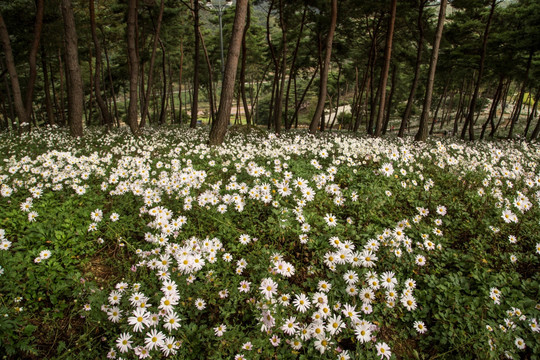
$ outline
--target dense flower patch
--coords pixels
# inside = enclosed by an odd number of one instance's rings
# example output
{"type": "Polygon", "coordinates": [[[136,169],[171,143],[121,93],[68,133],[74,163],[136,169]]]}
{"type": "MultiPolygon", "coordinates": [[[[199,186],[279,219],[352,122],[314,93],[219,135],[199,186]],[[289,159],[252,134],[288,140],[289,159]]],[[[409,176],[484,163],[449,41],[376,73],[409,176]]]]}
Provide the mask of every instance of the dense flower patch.
{"type": "Polygon", "coordinates": [[[1,332],[7,348],[14,352],[13,336],[18,323],[23,329],[17,336],[31,335],[36,329],[25,325],[26,312],[50,319],[84,315],[87,337],[100,336],[88,353],[120,359],[145,358],[329,358],[333,359],[453,356],[464,358],[539,355],[540,290],[538,270],[540,251],[540,146],[519,142],[464,143],[447,140],[419,144],[399,139],[360,138],[341,133],[317,136],[294,132],[278,137],[272,134],[231,134],[222,148],[205,146],[205,130],[155,129],[135,138],[123,132],[93,133],[75,141],[61,132],[43,132],[12,139],[2,137],[2,151],[7,154],[0,165],[0,250],[1,332]],[[85,279],[85,265],[90,259],[118,255],[120,272],[107,279],[85,279]],[[66,267],[80,272],[65,274],[66,267]]]}

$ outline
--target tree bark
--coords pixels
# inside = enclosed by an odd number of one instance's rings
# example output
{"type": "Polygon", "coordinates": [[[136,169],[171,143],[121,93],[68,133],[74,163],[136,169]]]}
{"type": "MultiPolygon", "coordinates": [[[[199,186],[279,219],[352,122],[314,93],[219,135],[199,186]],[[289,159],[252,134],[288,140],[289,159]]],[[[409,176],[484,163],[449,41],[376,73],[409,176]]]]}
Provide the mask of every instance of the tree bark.
{"type": "Polygon", "coordinates": [[[475,140],[474,129],[474,113],[478,96],[481,80],[483,75],[485,59],[487,50],[487,42],[491,23],[495,7],[496,7],[496,0],[492,0],[491,5],[490,11],[484,32],[478,74],[476,81],[467,116],[461,138],[464,139],[465,135],[464,133],[469,125],[469,140],[475,140]]]}
{"type": "Polygon", "coordinates": [[[127,30],[128,60],[130,76],[129,104],[128,113],[128,124],[133,134],[138,134],[138,112],[137,108],[138,96],[137,90],[139,81],[138,77],[139,75],[139,59],[137,51],[137,24],[138,0],[129,0],[127,23],[127,30]]]}
{"type": "Polygon", "coordinates": [[[231,109],[234,92],[235,81],[240,53],[243,33],[249,2],[248,0],[237,0],[236,4],[236,8],[231,39],[228,51],[223,81],[219,108],[216,120],[213,122],[209,137],[211,145],[220,145],[223,141],[227,130],[227,126],[230,119],[231,109]]]}
{"type": "Polygon", "coordinates": [[[386,39],[385,53],[384,58],[384,65],[382,69],[380,83],[379,87],[380,91],[380,101],[377,119],[376,124],[375,136],[377,137],[381,135],[385,110],[386,92],[386,87],[388,79],[391,57],[393,38],[397,4],[397,0],[392,0],[390,20],[389,26],[386,39]]]}
{"type": "Polygon", "coordinates": [[[62,0],[61,6],[64,23],[64,33],[65,37],[64,42],[65,46],[68,88],[68,115],[70,126],[70,131],[72,136],[79,137],[83,135],[83,124],[82,120],[83,108],[83,101],[84,97],[81,72],[78,57],[78,50],[77,37],[74,17],[71,0],[62,0]]]}
{"type": "Polygon", "coordinates": [[[310,133],[313,134],[318,130],[320,118],[322,116],[326,99],[328,76],[331,58],[332,46],[337,20],[338,2],[337,0],[331,0],[331,19],[329,32],[326,41],[326,49],[325,58],[321,68],[321,76],[318,100],[317,106],[309,128],[310,133]]]}
{"type": "Polygon", "coordinates": [[[442,33],[444,25],[446,12],[447,0],[441,0],[436,35],[433,47],[431,60],[429,70],[425,100],[424,101],[422,113],[420,119],[419,129],[415,137],[415,141],[425,141],[427,137],[428,123],[432,99],[435,76],[438,58],[439,48],[442,36],[442,33]]]}
{"type": "Polygon", "coordinates": [[[13,103],[20,125],[25,124],[30,126],[30,118],[24,106],[22,95],[20,88],[18,75],[16,69],[9,37],[8,31],[1,13],[0,14],[0,39],[3,45],[7,69],[10,76],[13,100],[13,103]]]}
{"type": "Polygon", "coordinates": [[[240,91],[246,119],[246,123],[249,127],[251,124],[251,115],[249,107],[247,100],[245,84],[246,78],[245,78],[247,58],[247,42],[246,44],[247,35],[251,22],[251,8],[248,4],[247,14],[246,25],[243,32],[242,43],[242,55],[240,75],[240,91]]]}
{"type": "Polygon", "coordinates": [[[412,110],[414,99],[418,85],[422,60],[423,44],[424,37],[423,14],[424,8],[427,1],[422,0],[420,1],[419,12],[417,22],[418,27],[419,31],[419,38],[417,44],[417,53],[415,67],[415,71],[411,88],[404,113],[402,119],[398,135],[398,136],[403,138],[406,127],[407,127],[412,110]]]}

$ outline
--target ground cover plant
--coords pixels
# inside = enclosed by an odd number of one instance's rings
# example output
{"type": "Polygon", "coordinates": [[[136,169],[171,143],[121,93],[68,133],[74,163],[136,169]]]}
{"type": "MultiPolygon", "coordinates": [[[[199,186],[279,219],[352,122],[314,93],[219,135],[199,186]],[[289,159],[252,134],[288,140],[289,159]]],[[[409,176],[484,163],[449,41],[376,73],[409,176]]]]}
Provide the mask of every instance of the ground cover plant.
{"type": "Polygon", "coordinates": [[[340,133],[313,135],[293,131],[280,136],[258,131],[231,131],[222,147],[206,146],[207,129],[162,128],[146,130],[137,138],[122,130],[89,130],[84,137],[75,139],[62,130],[41,130],[15,137],[2,134],[0,147],[0,352],[15,358],[113,358],[234,359],[525,358],[536,359],[540,353],[539,329],[540,307],[539,261],[540,253],[540,146],[520,141],[466,143],[452,139],[436,139],[420,144],[407,139],[359,137],[340,133]]]}

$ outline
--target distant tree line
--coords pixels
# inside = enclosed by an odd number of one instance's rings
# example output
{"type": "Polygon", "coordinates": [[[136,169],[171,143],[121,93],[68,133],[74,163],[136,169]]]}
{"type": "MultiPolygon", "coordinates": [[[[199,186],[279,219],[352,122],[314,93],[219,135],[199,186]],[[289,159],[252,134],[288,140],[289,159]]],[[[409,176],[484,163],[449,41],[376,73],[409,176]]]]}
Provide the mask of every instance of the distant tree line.
{"type": "Polygon", "coordinates": [[[101,125],[108,129],[126,125],[136,135],[145,125],[184,124],[194,128],[203,117],[211,123],[210,144],[221,144],[229,124],[236,122],[264,126],[278,133],[303,124],[313,133],[337,128],[377,136],[393,131],[399,136],[411,134],[420,142],[430,134],[444,133],[467,139],[522,136],[530,140],[538,139],[540,129],[538,99],[540,95],[540,2],[533,0],[365,0],[237,0],[223,12],[224,65],[221,61],[218,16],[210,1],[182,0],[14,0],[0,2],[0,130],[20,132],[47,125],[68,126],[73,136],[82,136],[86,125],[101,125]],[[350,108],[350,115],[337,112],[345,104],[350,108]]]}

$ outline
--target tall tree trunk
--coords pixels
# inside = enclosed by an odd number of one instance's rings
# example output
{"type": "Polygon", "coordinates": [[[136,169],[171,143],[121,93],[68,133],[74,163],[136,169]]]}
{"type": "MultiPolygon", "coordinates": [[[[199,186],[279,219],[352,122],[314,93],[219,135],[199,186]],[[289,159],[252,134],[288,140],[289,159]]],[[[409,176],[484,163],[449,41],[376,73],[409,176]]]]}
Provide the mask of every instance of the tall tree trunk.
{"type": "Polygon", "coordinates": [[[320,119],[323,113],[325,101],[326,100],[328,76],[331,58],[332,46],[337,19],[338,4],[338,0],[331,0],[331,19],[329,32],[326,39],[325,56],[324,62],[321,65],[321,76],[318,100],[317,106],[309,128],[310,133],[313,134],[318,130],[320,119]]]}
{"type": "Polygon", "coordinates": [[[478,74],[475,85],[472,97],[470,102],[469,109],[465,123],[463,132],[461,137],[464,139],[466,135],[464,133],[469,125],[469,140],[475,140],[474,127],[474,113],[476,106],[479,90],[484,69],[484,65],[487,49],[487,42],[491,23],[493,15],[496,5],[496,0],[492,0],[491,5],[490,11],[484,32],[478,74]]]}
{"type": "Polygon", "coordinates": [[[148,73],[148,80],[146,86],[146,92],[144,98],[144,104],[141,110],[141,119],[139,127],[144,127],[146,123],[146,117],[148,113],[149,104],[150,100],[150,94],[153,84],[154,68],[155,60],[162,22],[163,13],[164,9],[164,0],[161,0],[157,24],[158,25],[154,24],[150,9],[148,9],[149,15],[152,20],[154,27],[154,36],[152,48],[152,51],[148,73]]]}
{"type": "Polygon", "coordinates": [[[95,11],[94,0],[89,0],[90,21],[92,38],[94,45],[96,61],[95,65],[94,82],[94,86],[96,98],[97,103],[106,126],[109,128],[113,126],[113,123],[111,115],[101,93],[101,75],[102,65],[101,46],[97,36],[95,16],[95,11]]]}
{"type": "Polygon", "coordinates": [[[246,44],[247,35],[251,22],[251,6],[248,5],[247,14],[246,25],[243,32],[242,41],[241,53],[242,55],[240,75],[240,91],[246,119],[246,123],[249,127],[251,124],[251,116],[249,106],[247,100],[245,83],[246,81],[245,75],[246,71],[247,57],[247,42],[246,44]]]}
{"type": "Polygon", "coordinates": [[[37,54],[39,47],[42,29],[43,22],[44,8],[44,0],[36,0],[37,9],[34,30],[34,35],[32,45],[30,49],[29,56],[29,64],[30,70],[28,82],[26,91],[25,106],[25,110],[29,113],[31,112],[33,95],[34,87],[37,75],[36,64],[36,60],[37,54]]]}
{"type": "Polygon", "coordinates": [[[199,62],[200,54],[200,42],[199,15],[199,0],[193,0],[192,3],[194,22],[194,50],[193,57],[194,55],[193,89],[192,100],[191,115],[190,128],[195,128],[197,124],[198,112],[199,90],[199,76],[200,66],[199,62]]]}
{"type": "Polygon", "coordinates": [[[139,82],[138,75],[139,77],[139,58],[137,50],[137,28],[138,6],[138,0],[129,0],[127,23],[127,30],[128,60],[130,76],[129,104],[128,111],[128,124],[133,134],[137,134],[139,130],[138,123],[138,108],[137,110],[138,95],[137,90],[139,82]]]}
{"type": "Polygon", "coordinates": [[[275,104],[274,116],[274,120],[275,132],[279,135],[281,131],[283,109],[282,105],[285,83],[287,64],[286,57],[287,59],[287,39],[286,34],[287,30],[286,25],[284,19],[283,0],[279,0],[280,25],[282,33],[282,57],[280,67],[280,82],[277,93],[275,104]]]}
{"type": "Polygon", "coordinates": [[[386,87],[388,79],[391,57],[393,38],[397,4],[397,0],[392,0],[391,7],[391,12],[389,25],[386,40],[384,60],[384,64],[382,69],[379,88],[380,88],[380,101],[377,119],[376,124],[375,136],[380,136],[381,134],[385,110],[386,92],[386,87]]]}
{"type": "Polygon", "coordinates": [[[30,125],[30,117],[25,108],[24,105],[20,88],[18,76],[16,69],[9,37],[8,31],[1,13],[0,14],[0,39],[3,45],[6,61],[6,65],[11,81],[14,108],[18,118],[19,118],[19,124],[23,124],[30,125]]]}
{"type": "Polygon", "coordinates": [[[81,71],[79,66],[77,37],[74,17],[71,0],[62,0],[61,6],[64,23],[64,27],[66,60],[68,87],[68,115],[70,126],[70,131],[72,136],[79,137],[83,135],[83,124],[82,120],[84,95],[83,91],[81,71]]]}
{"type": "Polygon", "coordinates": [[[246,20],[247,10],[249,4],[249,0],[237,0],[236,4],[236,8],[231,39],[228,51],[223,81],[219,108],[216,120],[213,122],[209,137],[211,145],[220,145],[223,141],[227,130],[227,126],[230,119],[231,109],[234,92],[234,88],[241,47],[242,38],[246,20]]]}
{"type": "Polygon", "coordinates": [[[425,141],[427,137],[428,124],[432,99],[435,76],[439,52],[439,48],[442,36],[445,19],[447,3],[447,0],[441,0],[436,35],[433,47],[431,60],[429,70],[425,100],[424,101],[422,113],[420,119],[419,130],[415,137],[415,141],[425,141]]]}
{"type": "Polygon", "coordinates": [[[415,65],[415,71],[409,95],[404,113],[402,119],[398,135],[398,136],[403,138],[406,127],[407,127],[412,110],[414,99],[419,81],[423,48],[424,34],[424,27],[423,16],[424,8],[427,2],[426,0],[420,0],[419,12],[417,20],[417,24],[419,32],[419,38],[417,44],[417,53],[415,65]]]}

